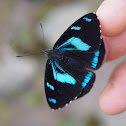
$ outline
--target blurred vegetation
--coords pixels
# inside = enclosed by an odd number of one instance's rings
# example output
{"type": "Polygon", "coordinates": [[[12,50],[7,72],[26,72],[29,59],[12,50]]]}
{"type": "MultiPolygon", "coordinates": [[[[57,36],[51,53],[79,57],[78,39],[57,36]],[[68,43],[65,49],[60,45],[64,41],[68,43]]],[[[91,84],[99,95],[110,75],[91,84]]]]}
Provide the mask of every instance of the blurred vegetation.
{"type": "Polygon", "coordinates": [[[94,115],[93,113],[88,115],[87,116],[85,122],[84,122],[86,126],[103,126],[103,120],[101,121],[99,117],[98,119],[98,115],[94,115]]]}
{"type": "Polygon", "coordinates": [[[78,120],[74,119],[70,118],[72,117],[67,116],[63,116],[59,121],[59,125],[57,126],[80,126],[80,124],[78,120]]]}
{"type": "Polygon", "coordinates": [[[32,92],[34,91],[26,93],[23,97],[24,101],[27,105],[32,107],[36,107],[42,103],[42,96],[41,92],[40,94],[37,92],[32,92]]]}
{"type": "Polygon", "coordinates": [[[3,126],[8,124],[11,116],[11,109],[10,109],[8,104],[7,103],[7,102],[0,101],[0,125],[3,126]]]}

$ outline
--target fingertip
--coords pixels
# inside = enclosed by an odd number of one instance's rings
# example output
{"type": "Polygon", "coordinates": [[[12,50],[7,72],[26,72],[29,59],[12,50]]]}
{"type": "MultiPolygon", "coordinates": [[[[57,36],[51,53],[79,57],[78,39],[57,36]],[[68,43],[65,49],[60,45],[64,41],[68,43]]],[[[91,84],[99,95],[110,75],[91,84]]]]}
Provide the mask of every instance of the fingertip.
{"type": "Polygon", "coordinates": [[[120,113],[126,111],[126,70],[125,72],[126,68],[126,61],[122,63],[115,69],[115,70],[112,75],[109,82],[107,86],[104,90],[99,98],[99,104],[102,111],[106,114],[111,115],[115,115],[120,113]]]}
{"type": "Polygon", "coordinates": [[[112,90],[113,86],[112,84],[108,84],[107,86],[102,93],[99,98],[99,105],[101,109],[105,114],[110,115],[114,115],[117,114],[113,111],[113,107],[111,102],[110,104],[111,99],[108,98],[110,98],[110,94],[112,90]]]}
{"type": "Polygon", "coordinates": [[[105,58],[105,62],[114,60],[126,54],[126,31],[116,36],[111,37],[107,37],[103,36],[102,35],[105,46],[106,52],[105,58]]]}
{"type": "MultiPolygon", "coordinates": [[[[125,111],[126,109],[126,103],[125,99],[121,98],[120,99],[120,95],[121,94],[117,93],[117,91],[115,87],[112,87],[114,88],[109,90],[105,92],[107,93],[104,92],[99,98],[99,104],[101,109],[105,114],[110,115],[114,115],[119,114],[125,111]]],[[[113,85],[115,84],[111,84],[109,85],[113,85]]]]}
{"type": "Polygon", "coordinates": [[[126,12],[126,1],[122,0],[105,0],[98,9],[96,13],[98,16],[100,20],[101,27],[102,33],[105,36],[113,36],[118,34],[126,30],[126,14],[123,12],[126,12]]]}

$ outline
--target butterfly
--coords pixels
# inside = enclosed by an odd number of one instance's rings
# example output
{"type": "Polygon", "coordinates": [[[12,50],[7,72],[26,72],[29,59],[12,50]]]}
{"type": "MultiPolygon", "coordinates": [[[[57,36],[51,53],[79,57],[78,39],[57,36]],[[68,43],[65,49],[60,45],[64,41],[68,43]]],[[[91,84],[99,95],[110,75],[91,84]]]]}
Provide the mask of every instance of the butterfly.
{"type": "Polygon", "coordinates": [[[101,66],[104,59],[105,53],[105,47],[101,36],[100,23],[95,13],[90,13],[83,16],[72,24],[61,36],[54,45],[52,50],[46,50],[44,51],[48,58],[46,65],[45,76],[45,90],[47,101],[49,105],[52,109],[59,109],[63,107],[75,100],[83,96],[89,92],[92,87],[95,80],[95,73],[91,70],[96,70],[101,66]]]}

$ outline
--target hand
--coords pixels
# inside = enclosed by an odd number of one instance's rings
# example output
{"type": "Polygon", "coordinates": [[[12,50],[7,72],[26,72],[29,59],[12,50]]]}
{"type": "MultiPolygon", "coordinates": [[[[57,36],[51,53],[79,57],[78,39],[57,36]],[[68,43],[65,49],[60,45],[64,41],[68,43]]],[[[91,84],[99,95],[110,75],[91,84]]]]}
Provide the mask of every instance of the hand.
{"type": "MultiPolygon", "coordinates": [[[[98,9],[96,14],[98,15],[100,21],[103,38],[105,44],[106,50],[105,62],[119,58],[121,56],[126,54],[126,0],[105,0],[98,9]]],[[[126,111],[126,61],[125,61],[119,65],[113,72],[112,76],[111,76],[107,86],[102,93],[99,99],[99,102],[101,110],[105,113],[109,115],[113,115],[118,114],[122,112],[126,111]]]]}

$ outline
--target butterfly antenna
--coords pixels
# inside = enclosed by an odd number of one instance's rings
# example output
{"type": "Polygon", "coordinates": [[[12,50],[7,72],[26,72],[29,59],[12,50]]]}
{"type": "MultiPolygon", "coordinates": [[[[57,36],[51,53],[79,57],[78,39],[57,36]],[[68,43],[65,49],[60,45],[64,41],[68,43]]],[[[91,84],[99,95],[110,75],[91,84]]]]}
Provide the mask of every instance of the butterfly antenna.
{"type": "Polygon", "coordinates": [[[38,52],[38,53],[31,54],[20,56],[15,56],[17,57],[21,57],[28,56],[35,55],[43,53],[43,50],[42,52],[38,52]]]}
{"type": "Polygon", "coordinates": [[[44,49],[46,49],[45,44],[45,39],[43,27],[41,22],[40,24],[41,28],[43,37],[44,43],[44,49]]]}
{"type": "MultiPolygon", "coordinates": [[[[17,57],[21,57],[34,55],[39,54],[44,52],[47,56],[48,52],[47,50],[43,50],[40,52],[32,54],[28,54],[21,56],[15,56],[17,57]]],[[[44,43],[44,49],[45,47],[45,40],[43,28],[42,23],[40,23],[41,28],[42,30],[44,43]]]]}

